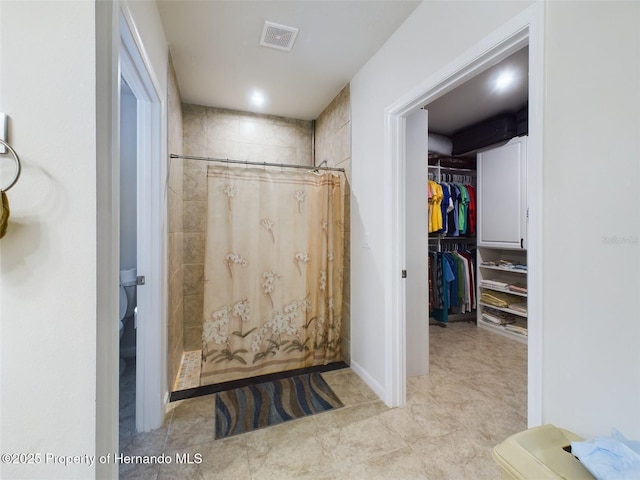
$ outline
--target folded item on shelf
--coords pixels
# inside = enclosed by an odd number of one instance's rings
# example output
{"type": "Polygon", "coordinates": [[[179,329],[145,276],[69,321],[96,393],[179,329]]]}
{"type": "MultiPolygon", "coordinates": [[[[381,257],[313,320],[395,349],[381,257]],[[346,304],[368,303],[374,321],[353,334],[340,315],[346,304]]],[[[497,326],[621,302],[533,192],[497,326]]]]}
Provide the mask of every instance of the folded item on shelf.
{"type": "Polygon", "coordinates": [[[498,320],[494,319],[490,316],[483,314],[482,313],[481,320],[492,325],[499,326],[503,324],[498,320]]]}
{"type": "Polygon", "coordinates": [[[504,319],[512,319],[516,318],[516,316],[510,313],[500,310],[491,307],[485,306],[482,311],[485,313],[497,318],[504,319]]]}
{"type": "Polygon", "coordinates": [[[510,260],[502,260],[502,259],[498,261],[497,266],[504,268],[513,269],[518,269],[527,270],[527,266],[516,261],[510,260]]]}
{"type": "Polygon", "coordinates": [[[510,303],[517,303],[517,298],[504,293],[489,291],[483,291],[480,297],[480,301],[491,305],[504,308],[508,307],[510,303]]]}
{"type": "Polygon", "coordinates": [[[527,328],[517,324],[509,324],[504,326],[505,330],[510,331],[514,333],[519,334],[524,336],[528,336],[528,333],[527,328]]]}
{"type": "Polygon", "coordinates": [[[509,285],[509,283],[497,281],[495,280],[484,279],[480,281],[480,286],[486,286],[496,288],[507,288],[509,285]]]}
{"type": "Polygon", "coordinates": [[[516,311],[526,314],[527,312],[527,303],[525,302],[516,302],[514,303],[510,303],[508,307],[509,308],[516,311]]]}
{"type": "Polygon", "coordinates": [[[515,323],[516,320],[513,318],[505,318],[498,316],[485,312],[483,312],[482,315],[482,319],[486,321],[495,325],[504,325],[512,323],[515,323]]]}
{"type": "Polygon", "coordinates": [[[501,260],[489,261],[485,261],[481,262],[480,266],[488,266],[499,267],[504,269],[508,269],[519,270],[527,271],[527,265],[522,264],[516,261],[511,260],[499,259],[501,260]]]}
{"type": "Polygon", "coordinates": [[[514,284],[510,284],[507,286],[508,290],[519,293],[523,293],[526,294],[527,292],[527,287],[525,284],[519,283],[512,283],[514,284]]]}

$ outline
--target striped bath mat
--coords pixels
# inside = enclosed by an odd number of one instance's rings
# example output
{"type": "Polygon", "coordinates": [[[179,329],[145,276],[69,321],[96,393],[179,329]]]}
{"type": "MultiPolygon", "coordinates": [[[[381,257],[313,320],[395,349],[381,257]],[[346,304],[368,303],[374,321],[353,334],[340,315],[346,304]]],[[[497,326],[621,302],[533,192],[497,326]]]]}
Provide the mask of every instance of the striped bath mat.
{"type": "Polygon", "coordinates": [[[219,439],[329,410],[342,407],[342,403],[324,380],[319,373],[310,373],[258,384],[226,391],[217,394],[215,404],[215,438],[219,439]]]}

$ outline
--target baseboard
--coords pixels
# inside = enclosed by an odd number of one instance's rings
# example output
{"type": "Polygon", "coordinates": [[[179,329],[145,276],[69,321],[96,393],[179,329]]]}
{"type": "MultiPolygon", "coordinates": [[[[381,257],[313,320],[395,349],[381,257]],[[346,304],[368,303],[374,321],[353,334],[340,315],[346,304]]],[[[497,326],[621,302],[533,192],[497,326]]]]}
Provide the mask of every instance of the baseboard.
{"type": "Polygon", "coordinates": [[[364,369],[356,362],[352,359],[350,364],[350,368],[374,391],[378,397],[384,401],[385,397],[385,390],[381,384],[377,381],[364,369]]]}

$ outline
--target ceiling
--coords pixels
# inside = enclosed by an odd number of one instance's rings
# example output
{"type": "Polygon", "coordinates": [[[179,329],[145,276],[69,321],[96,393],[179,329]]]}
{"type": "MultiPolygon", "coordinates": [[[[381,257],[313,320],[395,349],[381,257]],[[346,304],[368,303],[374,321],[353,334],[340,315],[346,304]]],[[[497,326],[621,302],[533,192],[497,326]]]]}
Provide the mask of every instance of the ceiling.
{"type": "MultiPolygon", "coordinates": [[[[287,0],[283,1],[263,0],[156,0],[171,53],[183,102],[307,120],[314,120],[421,2],[405,0],[287,0]],[[260,41],[265,21],[298,28],[299,32],[290,52],[261,46],[260,41]],[[257,90],[265,96],[264,106],[251,104],[251,97],[257,90]]],[[[504,111],[515,111],[527,103],[527,80],[528,48],[520,51],[429,104],[429,128],[431,132],[450,135],[457,130],[504,111]],[[513,88],[499,92],[495,87],[495,78],[504,68],[515,72],[513,88]]]]}
{"type": "Polygon", "coordinates": [[[218,1],[156,0],[174,64],[183,102],[309,120],[315,119],[413,11],[421,1],[398,0],[330,1],[307,0],[283,1],[218,1]],[[265,21],[298,28],[299,32],[290,52],[260,46],[260,39],[265,21]],[[266,100],[262,107],[253,106],[249,100],[255,91],[261,92],[266,100]]]}
{"type": "Polygon", "coordinates": [[[428,111],[429,132],[449,136],[456,131],[496,115],[507,112],[514,113],[527,104],[528,98],[528,47],[524,47],[494,66],[477,75],[448,93],[425,106],[428,111]],[[496,82],[503,73],[511,74],[512,83],[501,88],[497,87],[496,82]]]}

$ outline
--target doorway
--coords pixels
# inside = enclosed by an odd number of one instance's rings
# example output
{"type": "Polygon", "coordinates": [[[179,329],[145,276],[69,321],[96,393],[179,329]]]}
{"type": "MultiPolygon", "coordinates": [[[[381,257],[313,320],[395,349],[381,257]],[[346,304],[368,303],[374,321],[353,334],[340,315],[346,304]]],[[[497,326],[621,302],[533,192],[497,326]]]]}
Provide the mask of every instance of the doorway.
{"type": "MultiPolygon", "coordinates": [[[[414,123],[419,121],[426,137],[428,116],[418,114],[421,108],[529,44],[529,131],[528,156],[531,160],[528,167],[529,215],[529,317],[531,321],[528,342],[528,425],[540,424],[541,418],[541,313],[542,225],[541,215],[542,192],[542,93],[543,78],[541,17],[542,6],[534,5],[425,82],[418,90],[399,100],[387,110],[386,132],[389,158],[393,173],[387,182],[394,201],[391,208],[394,213],[391,228],[397,253],[392,257],[393,271],[406,271],[410,261],[414,268],[426,270],[426,242],[412,242],[408,228],[415,229],[416,219],[408,216],[410,209],[406,203],[414,193],[406,191],[404,195],[398,195],[406,188],[421,188],[419,195],[424,201],[427,193],[424,185],[410,187],[407,180],[418,176],[425,180],[426,170],[424,163],[414,170],[407,157],[416,154],[411,137],[416,130],[414,123]]],[[[388,323],[387,337],[392,339],[388,383],[391,406],[401,405],[406,402],[406,373],[414,370],[414,365],[407,365],[416,358],[415,343],[407,339],[422,338],[428,340],[428,315],[423,296],[411,294],[418,290],[413,282],[425,279],[420,275],[412,275],[408,272],[405,280],[398,274],[389,279],[393,315],[388,323]],[[419,317],[407,313],[420,311],[419,317]],[[421,305],[414,304],[417,298],[421,305]]],[[[422,373],[428,372],[428,363],[418,354],[423,360],[422,373]]],[[[427,158],[427,145],[423,142],[422,158],[427,158]]],[[[421,220],[426,223],[426,215],[420,215],[421,220]]],[[[424,282],[418,287],[425,291],[424,282]]],[[[428,230],[424,224],[421,229],[428,230]]]]}
{"type": "Polygon", "coordinates": [[[158,93],[160,89],[150,73],[151,69],[142,49],[139,35],[127,9],[123,6],[120,15],[120,38],[119,59],[122,89],[119,94],[123,104],[129,106],[129,112],[123,109],[118,118],[120,132],[124,127],[135,130],[121,134],[121,144],[134,143],[128,146],[132,151],[125,154],[134,157],[133,164],[125,155],[120,159],[119,170],[125,172],[131,166],[130,177],[135,170],[135,180],[127,182],[134,185],[128,190],[136,192],[128,198],[123,195],[124,189],[114,193],[125,211],[135,211],[135,240],[131,241],[134,232],[129,232],[129,242],[135,244],[135,264],[137,281],[136,296],[137,313],[130,326],[135,328],[135,431],[140,432],[152,430],[162,425],[167,394],[166,365],[166,309],[162,301],[166,298],[166,237],[165,233],[166,199],[163,186],[166,178],[166,148],[162,148],[162,112],[163,104],[158,93]]]}

